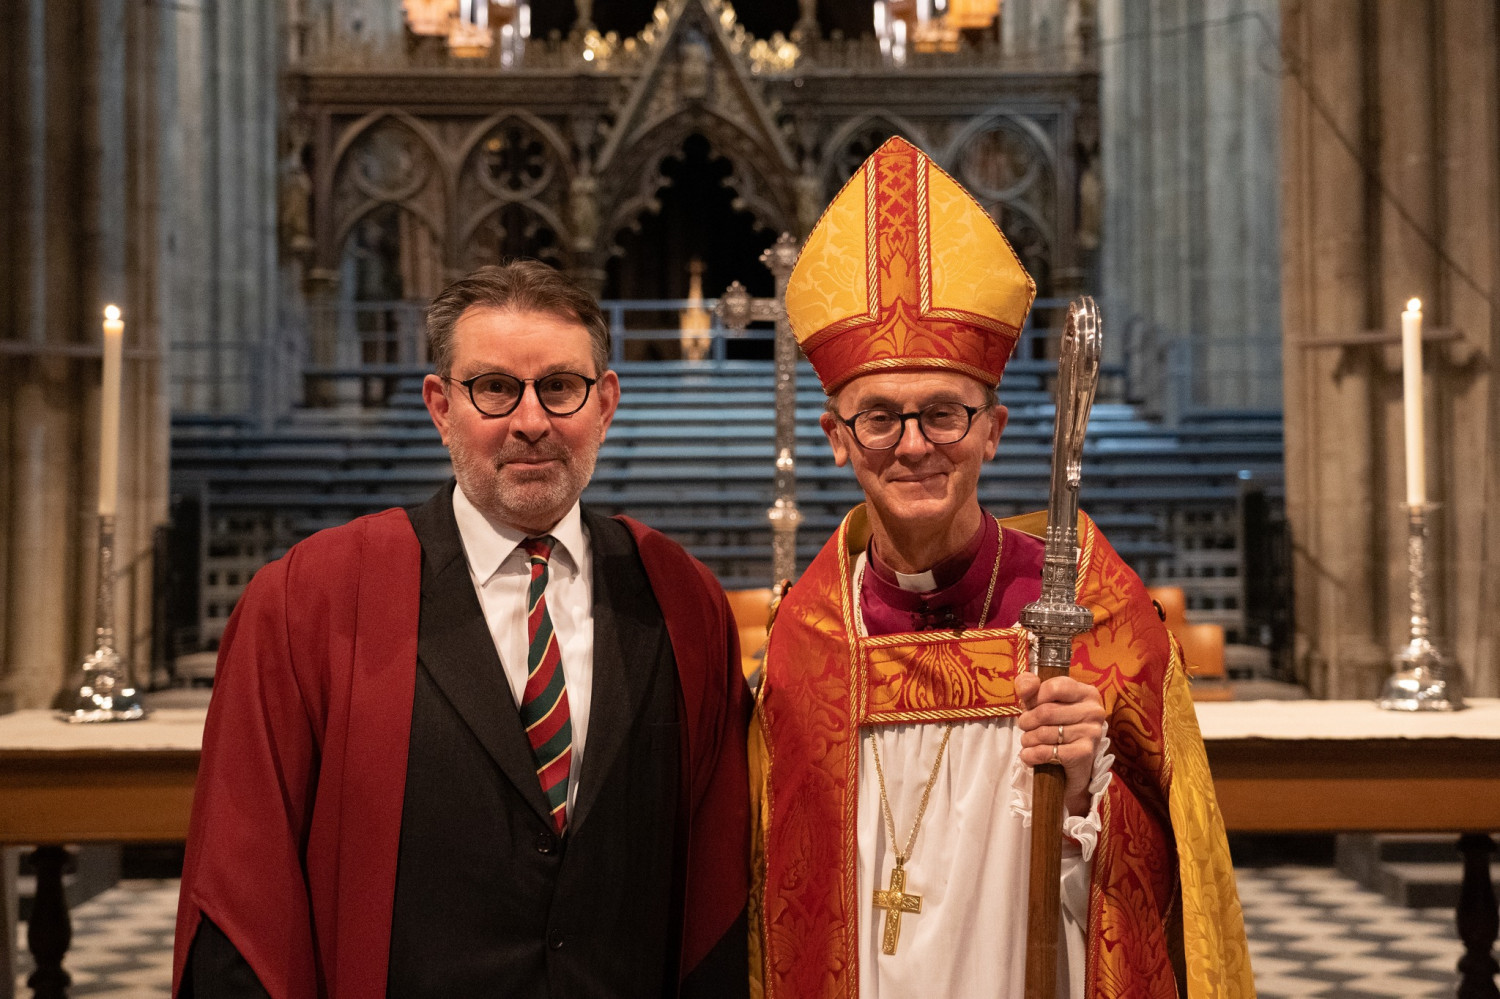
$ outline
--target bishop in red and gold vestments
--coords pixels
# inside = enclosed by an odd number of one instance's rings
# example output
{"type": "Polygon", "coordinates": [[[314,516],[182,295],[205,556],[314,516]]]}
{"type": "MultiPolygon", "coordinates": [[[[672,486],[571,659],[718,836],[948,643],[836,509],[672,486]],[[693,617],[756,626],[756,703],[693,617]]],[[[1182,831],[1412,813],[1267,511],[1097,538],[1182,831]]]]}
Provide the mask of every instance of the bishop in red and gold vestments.
{"type": "Polygon", "coordinates": [[[978,470],[996,451],[1007,414],[995,391],[1036,289],[990,216],[951,178],[908,142],[894,137],[874,153],[834,199],[808,240],[786,290],[791,326],[830,397],[822,423],[839,465],[851,465],[866,496],[784,598],[770,636],[750,754],[759,825],[751,952],[765,994],[782,999],[1020,996],[1024,975],[1032,767],[1061,762],[1066,775],[1059,994],[1094,999],[1251,996],[1253,989],[1232,869],[1180,654],[1140,582],[1086,515],[1079,518],[1078,602],[1093,612],[1094,628],[1076,641],[1071,674],[1039,685],[1019,611],[1039,594],[1045,513],[998,521],[978,505],[978,470]]]}

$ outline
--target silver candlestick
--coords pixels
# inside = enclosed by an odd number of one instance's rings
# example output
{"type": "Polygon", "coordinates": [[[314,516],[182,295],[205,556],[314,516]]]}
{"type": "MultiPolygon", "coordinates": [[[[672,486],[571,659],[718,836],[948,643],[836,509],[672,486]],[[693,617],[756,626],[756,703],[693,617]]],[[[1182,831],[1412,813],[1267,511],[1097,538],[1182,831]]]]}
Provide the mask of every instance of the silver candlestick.
{"type": "Polygon", "coordinates": [[[139,720],[147,714],[115,648],[114,617],[114,515],[101,515],[99,519],[99,554],[96,623],[97,649],[83,660],[81,685],[75,695],[72,708],[60,712],[61,719],[71,723],[84,723],[139,720]]]}
{"type": "Polygon", "coordinates": [[[1413,504],[1408,507],[1408,561],[1411,616],[1410,641],[1393,656],[1394,671],[1387,679],[1378,703],[1381,709],[1409,711],[1451,711],[1464,709],[1462,670],[1430,640],[1429,633],[1426,540],[1426,504],[1413,504]]]}

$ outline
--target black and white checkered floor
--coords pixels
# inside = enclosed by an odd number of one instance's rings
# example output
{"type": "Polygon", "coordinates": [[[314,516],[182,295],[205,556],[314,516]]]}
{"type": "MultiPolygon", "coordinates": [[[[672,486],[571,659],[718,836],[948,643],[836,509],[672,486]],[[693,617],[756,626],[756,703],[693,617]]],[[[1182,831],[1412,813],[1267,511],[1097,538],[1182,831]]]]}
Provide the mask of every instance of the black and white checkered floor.
{"type": "MultiPolygon", "coordinates": [[[[170,996],[171,969],[179,880],[124,880],[72,911],[72,944],[63,965],[74,981],[69,996],[96,999],[144,999],[170,996]]],[[[32,968],[25,941],[25,924],[19,926],[18,979],[15,995],[20,999],[29,999],[32,991],[22,984],[32,968]]]]}
{"type": "MultiPolygon", "coordinates": [[[[1453,997],[1457,987],[1456,963],[1462,951],[1450,910],[1401,908],[1325,867],[1273,866],[1239,869],[1238,885],[1246,916],[1254,971],[1260,999],[1364,999],[1453,997]]],[[[145,999],[168,996],[178,883],[174,880],[126,880],[73,912],[74,941],[65,964],[75,980],[71,995],[93,999],[145,999]]],[[[22,925],[20,950],[22,966],[16,996],[30,996],[22,984],[28,969],[22,925]]]]}
{"type": "Polygon", "coordinates": [[[1456,964],[1463,951],[1452,909],[1413,909],[1392,905],[1376,893],[1326,867],[1280,866],[1237,869],[1237,881],[1245,916],[1253,969],[1260,999],[1315,997],[1354,999],[1453,997],[1458,983],[1456,964]]]}

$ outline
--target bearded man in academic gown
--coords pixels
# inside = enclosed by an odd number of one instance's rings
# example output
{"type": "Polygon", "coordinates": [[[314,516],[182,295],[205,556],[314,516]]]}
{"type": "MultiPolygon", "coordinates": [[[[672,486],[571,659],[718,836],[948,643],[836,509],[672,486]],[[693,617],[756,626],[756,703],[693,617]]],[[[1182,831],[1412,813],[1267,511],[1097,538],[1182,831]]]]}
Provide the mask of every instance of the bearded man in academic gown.
{"type": "Polygon", "coordinates": [[[1046,513],[999,521],[981,508],[976,494],[981,465],[995,454],[1008,416],[995,390],[1034,297],[1035,286],[987,213],[954,180],[905,140],[893,137],[848,181],[810,235],[787,285],[786,305],[793,330],[830,397],[822,424],[838,464],[851,466],[866,496],[782,600],[769,639],[751,751],[759,824],[751,954],[766,994],[784,999],[1021,996],[1024,982],[1032,767],[1060,761],[1066,773],[1058,995],[1095,998],[1253,995],[1237,894],[1179,651],[1139,581],[1086,516],[1079,517],[1078,602],[1093,612],[1094,628],[1077,640],[1070,675],[1038,683],[1020,610],[1040,596],[1046,513]]]}
{"type": "Polygon", "coordinates": [[[312,536],[255,576],[225,631],[207,724],[182,884],[174,973],[175,995],[307,997],[671,997],[744,995],[747,985],[745,910],[749,881],[745,738],[749,704],[726,599],[711,574],[671,540],[633,521],[597,516],[578,504],[620,397],[605,321],[592,297],[550,268],[533,261],[482,269],[444,290],[428,311],[429,352],[437,372],[424,381],[423,397],[452,458],[456,478],[422,506],[378,513],[312,536]]]}

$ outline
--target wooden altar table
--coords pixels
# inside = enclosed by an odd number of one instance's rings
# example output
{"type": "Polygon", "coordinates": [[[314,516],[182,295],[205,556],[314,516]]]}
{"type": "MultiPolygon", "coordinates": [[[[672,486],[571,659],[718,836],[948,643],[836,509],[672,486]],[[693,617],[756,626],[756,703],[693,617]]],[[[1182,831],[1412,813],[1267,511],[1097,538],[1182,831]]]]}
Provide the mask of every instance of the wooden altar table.
{"type": "MultiPolygon", "coordinates": [[[[1496,936],[1496,902],[1489,876],[1490,834],[1500,829],[1500,699],[1474,699],[1469,710],[1449,715],[1385,712],[1364,701],[1285,701],[1201,702],[1196,705],[1226,826],[1240,832],[1438,832],[1462,834],[1466,875],[1459,913],[1460,933],[1469,951],[1459,964],[1476,996],[1496,996],[1490,952],[1496,936]]],[[[144,722],[67,726],[42,710],[0,716],[0,844],[37,846],[38,887],[30,941],[41,977],[32,979],[36,997],[65,996],[67,980],[61,968],[70,930],[61,887],[66,844],[94,842],[181,842],[186,836],[205,713],[203,709],[158,709],[144,722]]]]}
{"type": "Polygon", "coordinates": [[[1231,832],[1456,832],[1465,870],[1455,922],[1467,952],[1459,961],[1461,999],[1500,999],[1495,982],[1497,967],[1492,951],[1500,926],[1489,861],[1496,848],[1490,834],[1500,829],[1500,699],[1474,699],[1463,712],[1387,712],[1366,701],[1268,701],[1196,703],[1219,804],[1231,832]]]}
{"type": "Polygon", "coordinates": [[[206,711],[202,709],[159,709],[140,722],[66,725],[48,711],[23,711],[0,717],[0,845],[35,845],[36,892],[27,937],[37,970],[28,979],[36,999],[64,999],[70,979],[61,966],[72,934],[63,891],[63,872],[69,857],[65,843],[182,842],[186,837],[206,711]]]}

